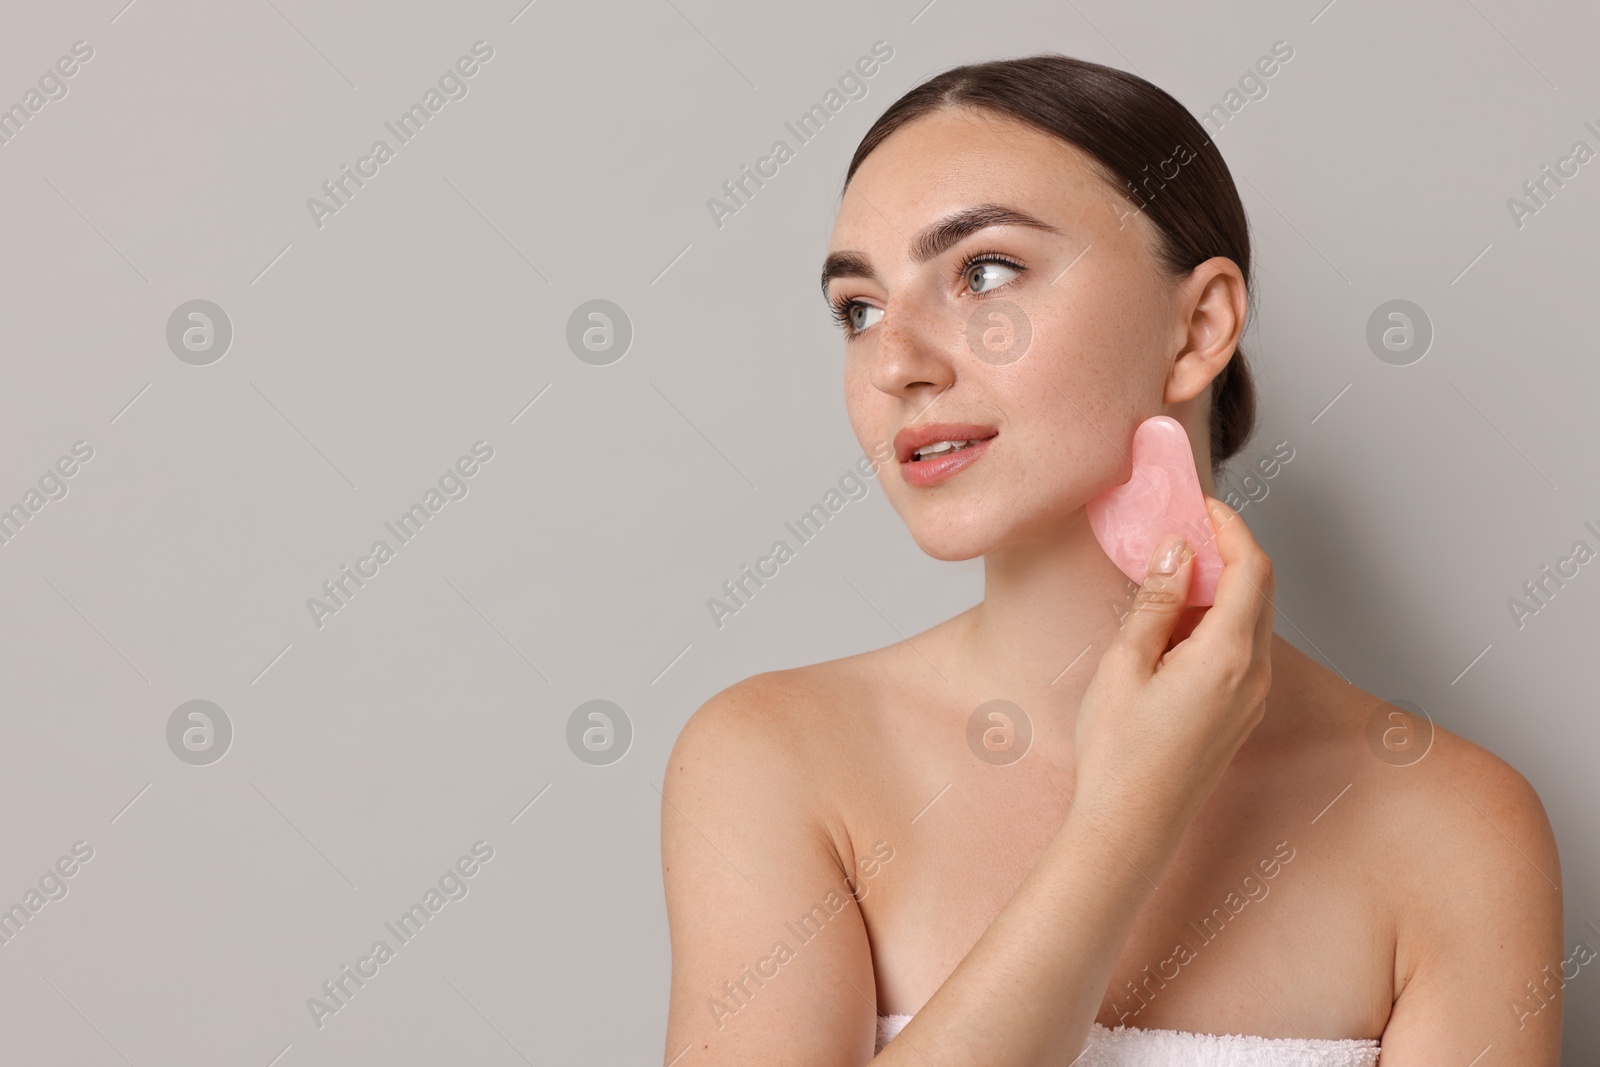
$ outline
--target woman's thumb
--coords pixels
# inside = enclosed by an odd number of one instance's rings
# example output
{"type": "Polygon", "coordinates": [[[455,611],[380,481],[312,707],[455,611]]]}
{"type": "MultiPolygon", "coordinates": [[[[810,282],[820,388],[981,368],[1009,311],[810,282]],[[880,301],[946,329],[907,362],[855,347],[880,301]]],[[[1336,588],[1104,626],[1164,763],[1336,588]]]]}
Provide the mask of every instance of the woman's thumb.
{"type": "Polygon", "coordinates": [[[1135,654],[1138,663],[1146,670],[1153,670],[1166,650],[1168,642],[1186,605],[1195,553],[1180,534],[1170,534],[1158,544],[1149,563],[1145,579],[1135,596],[1133,606],[1125,617],[1117,641],[1135,654]]]}

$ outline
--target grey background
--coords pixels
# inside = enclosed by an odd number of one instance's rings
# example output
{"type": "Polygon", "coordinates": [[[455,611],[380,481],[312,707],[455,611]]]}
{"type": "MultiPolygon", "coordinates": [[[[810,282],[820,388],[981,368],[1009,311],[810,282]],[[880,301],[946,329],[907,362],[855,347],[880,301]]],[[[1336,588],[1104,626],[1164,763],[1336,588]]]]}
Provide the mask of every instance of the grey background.
{"type": "MultiPolygon", "coordinates": [[[[1264,422],[1243,463],[1288,440],[1296,456],[1243,513],[1280,566],[1279,631],[1379,696],[1405,699],[1516,765],[1539,789],[1558,833],[1565,872],[1567,938],[1600,946],[1594,674],[1600,563],[1592,563],[1519,631],[1505,602],[1600,522],[1594,308],[1600,162],[1591,162],[1519,230],[1505,202],[1600,121],[1594,8],[1574,2],[1032,3],[737,4],[730,1],[352,3],[111,1],[9,6],[0,40],[0,105],[10,106],[78,39],[95,55],[0,153],[6,253],[0,257],[0,505],[10,506],[79,439],[95,456],[1,549],[0,907],[16,901],[80,839],[95,855],[0,953],[0,1026],[7,1062],[80,1064],[627,1063],[662,1057],[668,968],[655,787],[677,730],[705,697],[748,674],[878,648],[963,609],[981,594],[981,562],[941,564],[920,554],[875,484],[720,630],[705,605],[860,455],[841,404],[841,346],[815,285],[847,157],[874,116],[924,76],[961,62],[1056,50],[1138,71],[1200,114],[1282,38],[1296,53],[1218,136],[1252,219],[1260,282],[1247,348],[1262,380],[1264,422]],[[305,1005],[480,838],[495,858],[320,1031],[305,1005]],[[480,439],[495,449],[468,487],[319,630],[305,604],[480,439]],[[338,214],[316,227],[305,204],[480,38],[495,56],[338,214]],[[719,230],[705,202],[778,139],[878,39],[895,50],[868,87],[719,230]],[[180,362],[165,343],[167,316],[192,299],[214,300],[232,319],[232,349],[209,367],[180,362]],[[1392,298],[1417,302],[1437,333],[1420,363],[1391,367],[1366,348],[1368,315],[1392,298]],[[632,750],[605,767],[582,763],[566,745],[568,715],[592,699],[614,700],[632,720],[632,750]],[[592,367],[566,348],[568,315],[592,298],[624,307],[635,333],[623,360],[592,367]],[[222,706],[235,732],[224,759],[194,767],[166,747],[168,716],[194,698],[222,706]]],[[[1600,979],[1589,966],[1567,987],[1567,1062],[1600,1056],[1600,979]]]]}

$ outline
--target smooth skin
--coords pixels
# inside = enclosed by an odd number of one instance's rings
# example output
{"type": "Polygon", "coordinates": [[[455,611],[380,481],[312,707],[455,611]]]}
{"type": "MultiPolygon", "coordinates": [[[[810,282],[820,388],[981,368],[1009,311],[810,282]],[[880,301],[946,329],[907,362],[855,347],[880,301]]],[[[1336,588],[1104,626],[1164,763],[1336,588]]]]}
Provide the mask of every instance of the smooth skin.
{"type": "Polygon", "coordinates": [[[1152,224],[1072,145],[1002,117],[960,108],[923,117],[897,131],[864,161],[844,194],[828,252],[854,251],[871,269],[828,281],[829,298],[849,300],[844,386],[852,425],[867,454],[902,428],[937,421],[993,425],[999,432],[978,462],[936,486],[910,487],[891,460],[878,478],[920,548],[940,560],[984,558],[985,598],[965,613],[882,649],[812,666],[757,674],[712,697],[685,724],[665,771],[661,828],[673,965],[665,1065],[1066,1065],[1081,1051],[1092,1024],[1276,1037],[1381,1038],[1383,1066],[1555,1067],[1559,1059],[1562,910],[1560,862],[1545,812],[1528,781],[1491,753],[1368,694],[1275,634],[1273,565],[1237,513],[1214,499],[1208,445],[1209,385],[1233,354],[1245,321],[1246,289],[1238,266],[1219,256],[1174,279],[1158,268],[1152,224]],[[1213,607],[1186,608],[1192,552],[1173,576],[1151,575],[1135,594],[1092,537],[1084,503],[1132,474],[1122,443],[1153,414],[1169,414],[1189,430],[1225,568],[1213,607]],[[973,709],[998,698],[1024,709],[1034,733],[1025,756],[1005,766],[978,759],[966,741],[973,709]],[[1009,364],[979,359],[967,342],[968,320],[994,298],[1024,309],[1033,330],[1028,354],[1009,364]],[[985,225],[924,261],[912,254],[923,231],[979,204],[1002,204],[1048,225],[985,225]],[[874,1060],[876,1014],[916,1015],[874,1060]],[[967,260],[999,251],[1018,266],[967,260]]]}

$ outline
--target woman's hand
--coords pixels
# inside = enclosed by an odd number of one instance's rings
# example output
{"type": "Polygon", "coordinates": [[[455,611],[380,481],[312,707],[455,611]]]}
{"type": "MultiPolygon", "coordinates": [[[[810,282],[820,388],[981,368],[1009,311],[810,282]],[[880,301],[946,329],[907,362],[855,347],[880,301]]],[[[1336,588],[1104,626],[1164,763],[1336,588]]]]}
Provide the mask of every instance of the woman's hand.
{"type": "Polygon", "coordinates": [[[1239,748],[1263,717],[1271,676],[1270,658],[1275,580],[1271,562],[1234,510],[1208,495],[1206,499],[1223,565],[1214,604],[1182,639],[1167,649],[1186,609],[1194,549],[1174,534],[1175,554],[1166,559],[1173,573],[1160,573],[1168,542],[1156,547],[1149,571],[1118,634],[1104,651],[1080,707],[1076,728],[1077,786],[1073,805],[1122,848],[1140,869],[1162,868],[1239,748]]]}

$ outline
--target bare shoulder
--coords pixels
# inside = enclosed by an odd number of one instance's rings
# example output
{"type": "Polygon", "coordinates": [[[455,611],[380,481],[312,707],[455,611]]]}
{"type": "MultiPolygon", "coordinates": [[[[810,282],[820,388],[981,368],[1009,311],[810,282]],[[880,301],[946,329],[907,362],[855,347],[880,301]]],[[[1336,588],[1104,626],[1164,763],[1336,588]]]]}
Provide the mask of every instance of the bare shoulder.
{"type": "Polygon", "coordinates": [[[1548,1011],[1525,991],[1562,960],[1562,903],[1560,859],[1550,822],[1534,785],[1506,759],[1440,725],[1427,711],[1379,699],[1319,667],[1303,675],[1323,758],[1349,786],[1333,816],[1321,819],[1327,842],[1348,862],[1364,871],[1391,924],[1394,948],[1394,1009],[1384,1041],[1385,1061],[1411,1062],[1400,1048],[1423,1050],[1478,1040],[1467,1060],[1493,1040],[1498,1048],[1521,1047],[1527,1062],[1541,1062],[1559,1028],[1559,1007],[1548,1011]]]}
{"type": "MultiPolygon", "coordinates": [[[[1396,829],[1429,827],[1427,840],[1407,843],[1406,854],[1442,861],[1442,854],[1494,840],[1514,858],[1513,846],[1554,859],[1554,841],[1543,805],[1530,781],[1504,758],[1440,725],[1441,716],[1407,703],[1386,701],[1352,684],[1290,647],[1287,653],[1295,720],[1284,747],[1320,760],[1351,783],[1350,799],[1360,800],[1363,793],[1373,801],[1372,814],[1396,829]]],[[[1374,844],[1398,843],[1392,834],[1371,833],[1374,844]]]]}
{"type": "Polygon", "coordinates": [[[871,701],[874,652],[811,665],[759,673],[728,686],[705,701],[688,719],[675,742],[664,774],[663,797],[667,805],[737,804],[750,814],[763,809],[790,821],[803,820],[813,832],[825,833],[842,856],[850,855],[848,834],[837,810],[837,783],[847,780],[861,751],[860,732],[870,728],[861,712],[871,701]]]}
{"type": "Polygon", "coordinates": [[[1520,886],[1529,879],[1549,887],[1561,884],[1555,842],[1545,809],[1532,783],[1507,760],[1438,724],[1438,716],[1415,706],[1385,701],[1313,663],[1301,673],[1311,712],[1312,734],[1351,784],[1350,798],[1364,812],[1360,830],[1389,871],[1402,870],[1420,882],[1447,885],[1470,873],[1479,890],[1520,886]]]}
{"type": "Polygon", "coordinates": [[[829,738],[836,738],[855,718],[852,712],[859,711],[872,677],[872,652],[811,665],[759,673],[728,686],[705,701],[689,718],[677,739],[670,767],[677,767],[682,760],[726,757],[734,755],[769,757],[775,763],[794,764],[812,772],[829,738]]]}
{"type": "Polygon", "coordinates": [[[804,668],[755,674],[713,695],[690,717],[676,740],[663,777],[661,814],[662,869],[672,954],[667,1060],[674,1061],[690,1046],[705,1067],[753,1062],[866,1062],[875,1032],[871,1004],[855,991],[872,986],[871,945],[852,888],[855,855],[833,805],[833,779],[825,772],[830,724],[847,719],[831,695],[841,683],[833,669],[804,668]],[[830,932],[801,950],[807,962],[785,967],[795,955],[794,921],[830,932]],[[777,997],[757,993],[782,967],[788,974],[777,997]],[[834,1019],[836,1026],[818,1027],[816,1019],[834,1019]]]}
{"type": "Polygon", "coordinates": [[[1408,898],[1412,905],[1438,905],[1415,916],[1418,928],[1438,938],[1461,937],[1467,930],[1442,926],[1436,921],[1451,911],[1460,919],[1473,909],[1507,907],[1531,916],[1542,910],[1529,906],[1536,897],[1552,897],[1559,903],[1561,873],[1556,843],[1548,816],[1534,786],[1508,760],[1406,708],[1373,698],[1365,706],[1357,724],[1372,758],[1366,774],[1375,802],[1369,809],[1384,827],[1374,838],[1393,867],[1429,893],[1408,898]],[[1384,735],[1408,734],[1411,751],[1401,758],[1385,745],[1384,735]]]}
{"type": "Polygon", "coordinates": [[[762,672],[730,685],[707,699],[688,719],[677,738],[668,770],[682,771],[690,761],[718,761],[729,756],[778,753],[794,745],[808,707],[814,704],[802,679],[804,672],[786,671],[762,672]]]}

